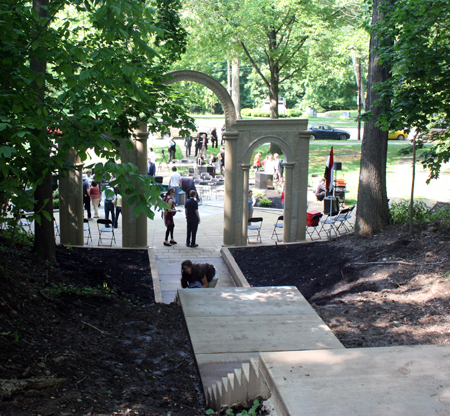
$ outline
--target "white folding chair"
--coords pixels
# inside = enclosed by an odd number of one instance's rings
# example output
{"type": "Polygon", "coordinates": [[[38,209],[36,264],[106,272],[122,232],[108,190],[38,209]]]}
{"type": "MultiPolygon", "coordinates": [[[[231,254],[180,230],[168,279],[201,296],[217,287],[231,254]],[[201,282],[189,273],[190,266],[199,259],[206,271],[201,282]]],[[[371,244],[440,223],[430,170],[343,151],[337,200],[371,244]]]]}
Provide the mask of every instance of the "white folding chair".
{"type": "Polygon", "coordinates": [[[346,233],[350,233],[354,228],[353,224],[349,221],[352,217],[352,213],[356,205],[352,205],[354,206],[348,208],[342,209],[336,217],[334,217],[334,222],[340,224],[336,227],[336,231],[341,235],[346,232],[346,233]],[[341,227],[342,227],[344,231],[340,231],[341,227]]]}
{"type": "Polygon", "coordinates": [[[282,215],[280,216],[279,216],[275,225],[274,224],[274,229],[271,238],[272,240],[274,236],[275,235],[278,242],[283,240],[282,235],[280,241],[277,231],[282,233],[284,226],[284,216],[282,215]]]}
{"type": "Polygon", "coordinates": [[[113,223],[111,220],[107,219],[98,219],[97,222],[98,231],[99,235],[98,245],[102,244],[102,234],[105,233],[111,233],[111,237],[110,246],[112,246],[113,240],[115,244],[116,243],[114,231],[113,223]],[[102,224],[105,227],[101,227],[102,224]]]}
{"type": "Polygon", "coordinates": [[[262,217],[253,217],[255,218],[250,218],[248,221],[247,231],[248,243],[250,243],[250,236],[249,232],[256,232],[256,235],[253,234],[253,236],[256,236],[256,242],[258,242],[262,243],[261,234],[261,230],[263,219],[262,217]]]}
{"type": "Polygon", "coordinates": [[[321,225],[320,220],[321,219],[323,215],[322,213],[320,213],[313,215],[309,220],[307,217],[306,229],[306,233],[310,236],[311,240],[314,240],[313,236],[317,233],[318,239],[321,239],[320,233],[317,228],[321,225]]]}
{"type": "Polygon", "coordinates": [[[92,238],[91,231],[88,219],[84,218],[83,221],[84,222],[83,231],[85,232],[87,231],[88,233],[86,239],[86,246],[88,243],[89,239],[93,242],[92,238]]]}

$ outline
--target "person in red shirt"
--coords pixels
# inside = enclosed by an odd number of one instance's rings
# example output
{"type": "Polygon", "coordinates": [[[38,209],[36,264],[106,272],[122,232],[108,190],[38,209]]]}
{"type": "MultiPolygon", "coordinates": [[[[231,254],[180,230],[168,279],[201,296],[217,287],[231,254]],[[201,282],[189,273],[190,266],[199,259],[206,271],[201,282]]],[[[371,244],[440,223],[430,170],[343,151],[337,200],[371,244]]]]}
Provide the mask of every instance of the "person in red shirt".
{"type": "Polygon", "coordinates": [[[253,163],[253,168],[256,172],[261,166],[261,158],[262,152],[260,151],[254,156],[253,163]]]}

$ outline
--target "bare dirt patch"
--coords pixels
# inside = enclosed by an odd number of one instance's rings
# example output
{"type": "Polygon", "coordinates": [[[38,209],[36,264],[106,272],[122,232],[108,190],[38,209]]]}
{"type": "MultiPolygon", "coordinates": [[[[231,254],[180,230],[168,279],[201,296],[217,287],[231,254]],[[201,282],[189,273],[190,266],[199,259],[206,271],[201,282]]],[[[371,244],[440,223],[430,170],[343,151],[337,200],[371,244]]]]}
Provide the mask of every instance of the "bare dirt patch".
{"type": "Polygon", "coordinates": [[[147,251],[95,249],[57,248],[58,267],[46,267],[36,263],[27,248],[14,248],[10,253],[9,266],[6,272],[8,246],[2,241],[0,253],[1,276],[0,281],[0,412],[1,416],[60,415],[170,415],[190,416],[201,414],[204,401],[201,384],[181,310],[176,304],[155,304],[147,251]]]}
{"type": "Polygon", "coordinates": [[[390,228],[373,237],[359,240],[350,235],[329,241],[304,244],[257,247],[230,250],[251,286],[296,286],[335,334],[346,347],[375,347],[399,345],[440,344],[450,344],[450,229],[436,224],[426,224],[412,237],[401,227],[390,228]]]}

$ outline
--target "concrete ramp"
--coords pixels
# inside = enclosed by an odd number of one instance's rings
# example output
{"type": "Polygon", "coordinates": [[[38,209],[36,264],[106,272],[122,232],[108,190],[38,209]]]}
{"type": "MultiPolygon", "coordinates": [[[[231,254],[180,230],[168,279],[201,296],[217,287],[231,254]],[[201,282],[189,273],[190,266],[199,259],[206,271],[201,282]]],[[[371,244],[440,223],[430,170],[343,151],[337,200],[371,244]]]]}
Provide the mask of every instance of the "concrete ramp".
{"type": "Polygon", "coordinates": [[[255,288],[249,287],[219,288],[213,289],[179,289],[177,293],[178,300],[182,307],[205,391],[228,374],[241,367],[242,363],[249,363],[252,357],[258,358],[260,352],[291,351],[333,349],[343,349],[342,345],[301,294],[296,287],[265,287],[255,288]]]}
{"type": "Polygon", "coordinates": [[[264,353],[260,354],[260,370],[266,381],[271,394],[271,399],[279,415],[302,416],[385,416],[409,416],[450,415],[450,345],[441,346],[412,346],[335,350],[264,353]]]}

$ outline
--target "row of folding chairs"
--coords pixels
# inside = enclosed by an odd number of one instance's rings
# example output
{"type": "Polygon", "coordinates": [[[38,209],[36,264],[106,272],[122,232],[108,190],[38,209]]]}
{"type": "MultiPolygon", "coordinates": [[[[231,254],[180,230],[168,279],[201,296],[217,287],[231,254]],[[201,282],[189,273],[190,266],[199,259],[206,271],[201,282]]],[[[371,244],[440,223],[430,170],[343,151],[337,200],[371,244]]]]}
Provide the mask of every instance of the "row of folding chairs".
{"type": "Polygon", "coordinates": [[[343,208],[336,212],[332,212],[327,214],[318,213],[313,215],[309,218],[307,220],[306,232],[313,241],[316,235],[317,239],[321,239],[322,230],[327,236],[327,238],[331,238],[333,231],[336,236],[352,232],[354,227],[351,221],[352,213],[355,208],[355,205],[347,208],[343,208]]]}

